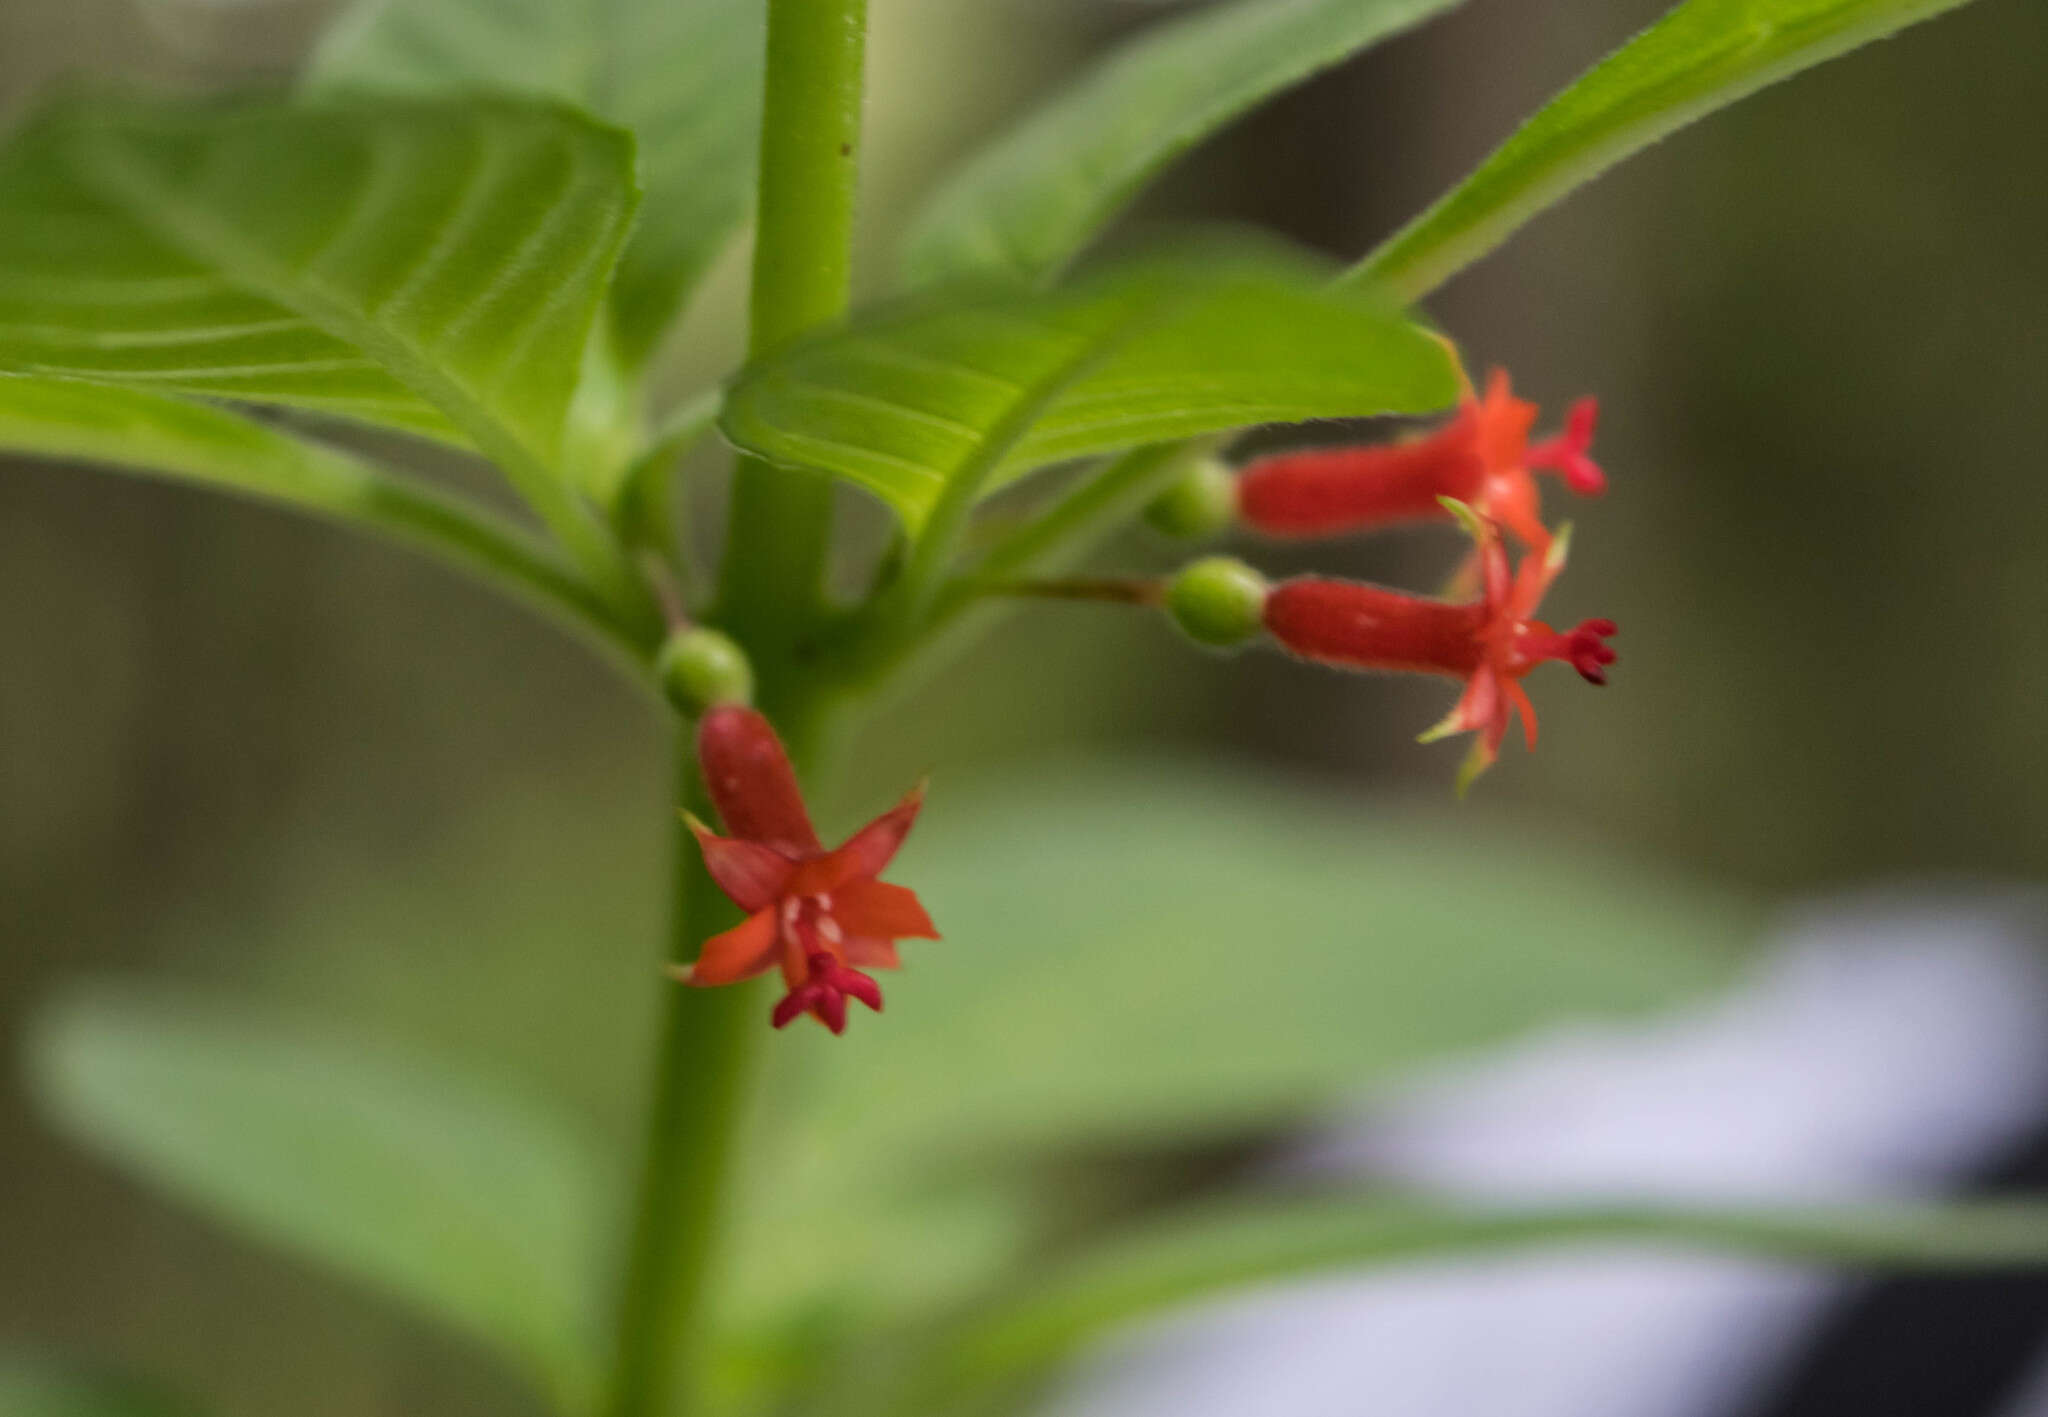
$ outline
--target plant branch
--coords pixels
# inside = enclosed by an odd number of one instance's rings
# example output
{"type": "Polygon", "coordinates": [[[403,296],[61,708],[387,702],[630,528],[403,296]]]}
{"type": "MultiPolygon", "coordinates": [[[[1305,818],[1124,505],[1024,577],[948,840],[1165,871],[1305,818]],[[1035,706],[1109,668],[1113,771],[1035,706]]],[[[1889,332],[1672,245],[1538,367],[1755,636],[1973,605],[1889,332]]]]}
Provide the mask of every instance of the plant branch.
{"type": "MultiPolygon", "coordinates": [[[[632,1242],[616,1324],[615,1366],[606,1408],[609,1417],[666,1417],[698,1411],[702,1406],[710,1324],[704,1300],[727,1200],[754,1039],[764,1032],[765,1011],[752,985],[702,991],[663,983],[662,1017],[647,1114],[643,1161],[633,1213],[632,1242]]],[[[668,964],[693,961],[706,938],[740,919],[704,871],[701,855],[679,812],[673,827],[668,964]]],[[[693,814],[709,818],[713,809],[701,785],[686,724],[677,734],[677,802],[693,814]]]]}
{"type": "MultiPolygon", "coordinates": [[[[758,357],[844,315],[850,296],[852,227],[858,175],[866,20],[866,0],[770,0],[756,244],[753,269],[750,353],[758,357]]],[[[832,483],[826,474],[743,457],[736,470],[717,618],[753,655],[765,705],[773,712],[797,675],[802,642],[822,612],[824,576],[831,529],[832,483]]]]}
{"type": "MultiPolygon", "coordinates": [[[[767,1032],[756,989],[669,987],[650,1100],[645,1155],[618,1323],[617,1357],[607,1417],[693,1417],[708,1405],[707,1355],[715,1320],[712,1302],[754,1043],[767,1032]]],[[[750,348],[757,355],[845,314],[849,297],[866,22],[865,0],[770,0],[750,348]]],[[[824,584],[831,528],[831,483],[825,476],[745,458],[736,473],[715,621],[748,649],[762,702],[803,766],[819,730],[815,675],[805,660],[806,641],[824,615],[824,584]]],[[[690,834],[678,828],[670,963],[688,963],[713,931],[736,919],[709,880],[690,834]]],[[[698,815],[711,815],[686,741],[680,746],[682,799],[698,815]]]]}

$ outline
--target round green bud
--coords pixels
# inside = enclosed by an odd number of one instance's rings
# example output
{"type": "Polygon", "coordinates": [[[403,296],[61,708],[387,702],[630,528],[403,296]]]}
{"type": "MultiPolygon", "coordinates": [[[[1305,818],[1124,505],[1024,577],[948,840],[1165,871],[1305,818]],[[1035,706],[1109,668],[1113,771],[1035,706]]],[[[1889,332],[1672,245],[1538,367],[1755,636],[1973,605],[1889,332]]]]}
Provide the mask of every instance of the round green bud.
{"type": "Polygon", "coordinates": [[[1236,478],[1230,467],[1217,457],[1204,457],[1189,465],[1174,484],[1165,490],[1145,509],[1144,518],[1152,529],[1169,537],[1192,540],[1214,536],[1229,527],[1237,517],[1236,478]]]}
{"type": "Polygon", "coordinates": [[[728,703],[750,704],[754,688],[753,671],[744,650],[728,636],[710,627],[692,627],[672,634],[661,650],[655,667],[665,695],[682,713],[695,717],[714,705],[728,703]]]}
{"type": "Polygon", "coordinates": [[[1234,557],[1216,556],[1199,559],[1181,570],[1168,585],[1165,604],[1168,611],[1181,630],[1198,643],[1214,647],[1238,647],[1261,633],[1268,583],[1255,569],[1234,557]]]}

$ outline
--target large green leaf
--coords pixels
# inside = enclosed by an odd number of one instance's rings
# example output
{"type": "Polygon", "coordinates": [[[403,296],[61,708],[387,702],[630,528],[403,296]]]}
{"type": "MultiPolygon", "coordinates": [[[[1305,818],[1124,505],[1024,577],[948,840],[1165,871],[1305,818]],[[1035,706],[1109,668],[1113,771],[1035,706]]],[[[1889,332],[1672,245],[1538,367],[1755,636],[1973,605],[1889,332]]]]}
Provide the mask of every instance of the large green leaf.
{"type": "Polygon", "coordinates": [[[759,128],[765,31],[763,0],[356,0],[315,52],[307,80],[319,91],[351,89],[426,94],[484,88],[533,93],[573,102],[634,131],[645,194],[640,220],[622,259],[610,310],[620,352],[630,364],[642,360],[749,212],[759,128]]]}
{"type": "Polygon", "coordinates": [[[0,1413],[8,1417],[191,1417],[198,1410],[153,1386],[135,1380],[53,1360],[0,1352],[0,1413]]]}
{"type": "Polygon", "coordinates": [[[35,1077],[45,1106],[73,1135],[236,1226],[342,1270],[497,1348],[570,1410],[581,1410],[593,1389],[595,1362],[589,1291],[600,1242],[601,1191],[585,1153],[552,1123],[491,1088],[272,1023],[258,1024],[233,1012],[103,991],[82,994],[45,1017],[31,1045],[35,1077]]]}
{"type": "MultiPolygon", "coordinates": [[[[947,939],[905,946],[905,969],[883,977],[888,1007],[835,1039],[807,1023],[768,1038],[762,994],[763,1048],[775,1071],[736,1233],[726,1325],[813,1311],[820,1298],[843,1298],[864,1314],[977,1285],[1027,1237],[1035,1214],[1005,1161],[1101,1142],[1127,1146],[1286,1124],[1437,1061],[1551,1025],[1641,1017],[1703,996],[1729,978],[1762,918],[1752,904],[1608,847],[1487,810],[1335,793],[1201,762],[1034,763],[979,785],[943,773],[892,877],[919,890],[947,939]]],[[[507,794],[401,860],[336,858],[329,846],[274,917],[293,948],[260,950],[276,987],[332,1016],[372,1020],[425,1046],[516,1063],[633,1145],[632,1099],[654,1039],[650,970],[661,928],[643,880],[661,858],[634,783],[549,783],[507,794]]],[[[860,820],[859,801],[823,820],[830,836],[860,820]]]]}
{"type": "Polygon", "coordinates": [[[890,983],[888,1017],[835,1039],[815,1029],[792,1035],[783,1050],[818,1070],[803,1104],[825,1118],[852,1114],[858,1096],[888,1095],[888,1117],[861,1116],[859,1126],[962,1140],[1123,1140],[1260,1125],[1335,1101],[1424,1059],[1478,1046],[1560,1017],[1614,1016],[1678,1002],[1728,978],[1754,917],[1739,901],[1648,869],[1626,868],[1578,842],[1547,843],[1492,819],[1295,790],[1256,778],[1168,764],[1108,763],[1035,774],[966,799],[936,790],[894,876],[918,886],[948,940],[905,948],[911,965],[890,983]]]}
{"type": "Polygon", "coordinates": [[[975,157],[936,194],[914,224],[905,253],[906,275],[917,284],[995,270],[1034,280],[1051,274],[1073,257],[1153,176],[1186,150],[1257,104],[1309,75],[1455,4],[1458,0],[1235,0],[1150,29],[1107,56],[1040,111],[975,157]]]}
{"type": "Polygon", "coordinates": [[[250,402],[292,405],[470,441],[494,459],[588,565],[606,562],[596,523],[560,471],[566,418],[601,297],[634,206],[627,139],[564,110],[505,102],[396,103],[291,107],[259,102],[196,108],[67,105],[45,114],[0,155],[0,371],[66,377],[250,402]]]}
{"type": "Polygon", "coordinates": [[[736,1278],[749,1306],[794,1301],[836,1284],[868,1292],[924,1293],[1001,1256],[1029,1220],[1023,1207],[974,1190],[931,1194],[949,1165],[978,1180],[998,1157],[1043,1147],[1128,1146],[1285,1126],[1433,1059],[1497,1042],[1551,1022],[1634,1015],[1700,995],[1728,977],[1755,919],[1742,903],[1574,842],[1549,842],[1489,818],[1310,793],[1206,768],[1106,764],[1035,775],[967,796],[940,783],[893,877],[915,886],[948,938],[906,947],[903,974],[886,976],[887,1014],[858,1018],[841,1039],[807,1027],[777,1041],[791,1123],[747,1227],[752,1262],[736,1278]]]}
{"type": "Polygon", "coordinates": [[[1310,264],[1260,255],[1128,262],[1052,293],[983,288],[912,300],[821,338],[793,346],[745,370],[729,394],[720,425],[737,446],[776,462],[823,469],[868,487],[918,530],[942,499],[983,493],[1037,466],[1138,445],[1257,423],[1428,410],[1456,399],[1455,365],[1445,344],[1373,298],[1329,291],[1310,264]]]}
{"type": "Polygon", "coordinates": [[[1379,248],[1356,269],[1357,277],[1415,300],[1489,252],[1521,224],[1640,148],[1762,87],[1959,5],[1965,0],[1688,0],[1568,88],[1532,118],[1460,185],[1379,248]]]}
{"type": "Polygon", "coordinates": [[[1173,1218],[1112,1239],[1074,1261],[1051,1267],[971,1319],[926,1361],[927,1400],[947,1391],[1015,1378],[1058,1359],[1114,1326],[1216,1293],[1297,1275],[1394,1263],[1443,1254],[1543,1245],[1631,1243],[1760,1255],[1835,1267],[1930,1270],[2048,1268],[2048,1197],[2029,1197],[1971,1203],[1822,1206],[1475,1208],[1417,1200],[1321,1197],[1244,1202],[1173,1218]]]}
{"type": "Polygon", "coordinates": [[[93,463],[269,500],[387,535],[453,562],[625,646],[645,652],[644,638],[562,565],[553,550],[488,511],[416,480],[397,476],[336,450],[300,439],[223,408],[134,389],[77,381],[0,374],[0,449],[93,463]]]}

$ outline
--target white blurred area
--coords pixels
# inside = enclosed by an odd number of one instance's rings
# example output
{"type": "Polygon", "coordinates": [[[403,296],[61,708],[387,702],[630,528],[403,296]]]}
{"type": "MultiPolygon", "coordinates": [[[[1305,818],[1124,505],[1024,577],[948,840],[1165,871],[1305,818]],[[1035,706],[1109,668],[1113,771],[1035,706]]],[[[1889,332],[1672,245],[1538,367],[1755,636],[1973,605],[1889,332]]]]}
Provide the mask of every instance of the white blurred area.
{"type": "MultiPolygon", "coordinates": [[[[1810,909],[1787,921],[1749,982],[1734,995],[1664,1026],[1560,1031],[1375,1099],[1288,1169],[1342,1171],[1481,1200],[1827,1201],[1941,1195],[2038,1127],[2048,1107],[2048,899],[2026,891],[1955,891],[1870,895],[1810,909]]],[[[1271,1289],[1154,1326],[1104,1353],[1069,1378],[1044,1410],[1052,1417],[1731,1417],[1770,1387],[1850,1280],[1781,1263],[1633,1248],[1577,1248],[1424,1264],[1271,1289]]],[[[2048,1362],[2036,1382],[2005,1417],[2048,1417],[2048,1362]]]]}

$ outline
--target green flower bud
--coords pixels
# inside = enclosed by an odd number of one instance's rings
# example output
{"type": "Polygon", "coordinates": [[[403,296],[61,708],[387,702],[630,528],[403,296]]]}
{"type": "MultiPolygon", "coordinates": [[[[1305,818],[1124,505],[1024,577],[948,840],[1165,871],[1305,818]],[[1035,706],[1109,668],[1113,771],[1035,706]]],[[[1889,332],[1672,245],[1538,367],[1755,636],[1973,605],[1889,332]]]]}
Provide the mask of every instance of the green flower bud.
{"type": "Polygon", "coordinates": [[[1261,633],[1268,583],[1253,567],[1233,557],[1216,556],[1199,559],[1181,570],[1169,584],[1165,601],[1167,610],[1181,630],[1198,643],[1214,647],[1235,647],[1261,633]]]}
{"type": "Polygon", "coordinates": [[[753,670],[743,649],[730,637],[712,628],[695,627],[675,632],[662,647],[655,668],[665,694],[681,712],[694,718],[716,704],[750,704],[754,688],[753,670]]]}
{"type": "Polygon", "coordinates": [[[1159,495],[1143,512],[1147,524],[1163,535],[1179,539],[1200,539],[1214,536],[1234,523],[1237,514],[1236,477],[1231,468],[1218,458],[1204,456],[1187,467],[1175,484],[1159,495]]]}

